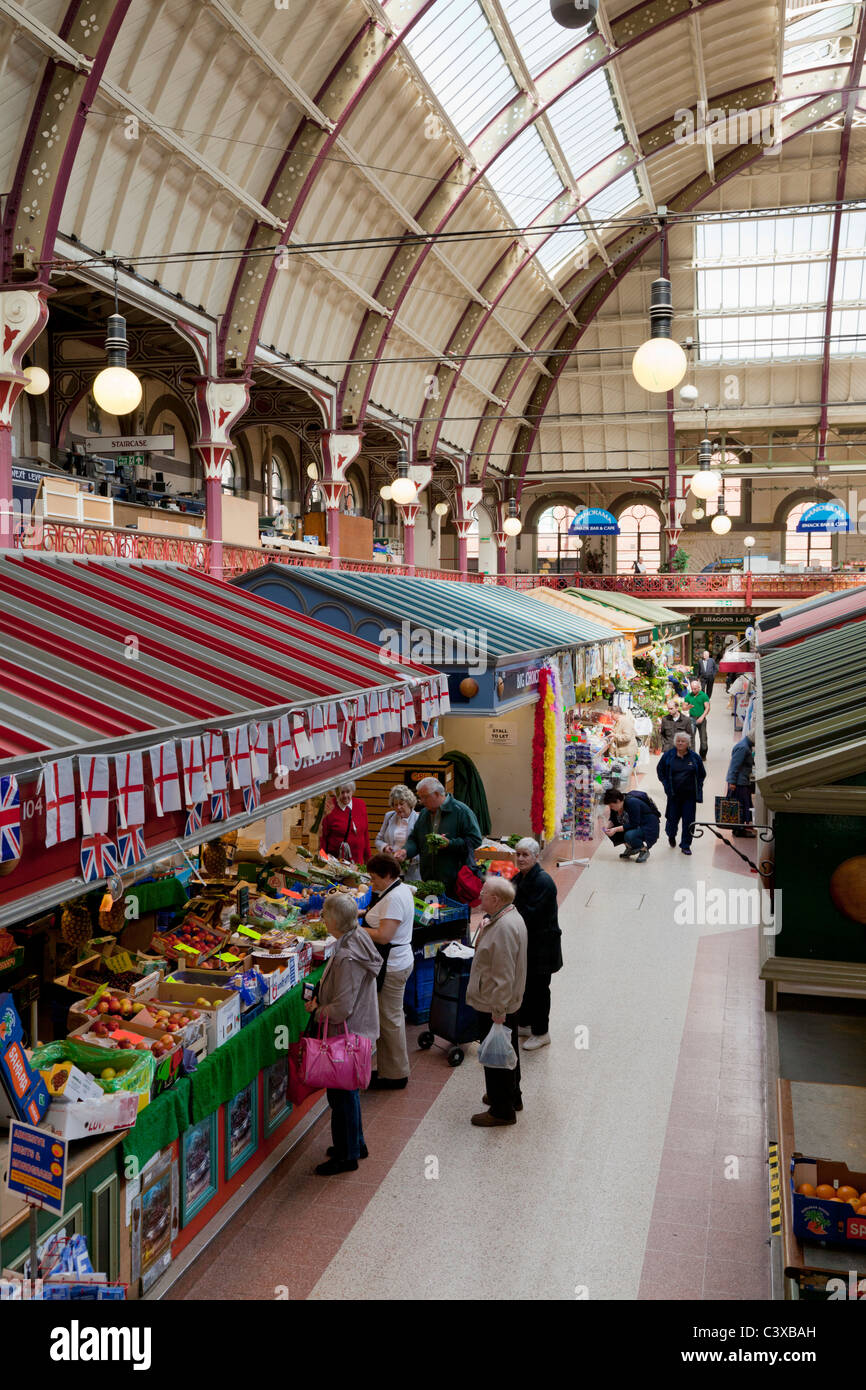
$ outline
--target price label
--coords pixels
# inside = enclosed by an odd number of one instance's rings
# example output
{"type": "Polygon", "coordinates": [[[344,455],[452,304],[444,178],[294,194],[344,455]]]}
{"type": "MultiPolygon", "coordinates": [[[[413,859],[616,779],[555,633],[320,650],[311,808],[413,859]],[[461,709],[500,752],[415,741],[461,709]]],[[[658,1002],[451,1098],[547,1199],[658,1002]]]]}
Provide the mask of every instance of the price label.
{"type": "Polygon", "coordinates": [[[259,941],[262,934],[247,926],[242,926],[238,928],[238,933],[250,938],[255,941],[259,941]]]}
{"type": "Polygon", "coordinates": [[[188,945],[187,944],[178,942],[174,945],[173,949],[179,951],[192,955],[198,956],[201,952],[199,950],[188,945]]]}
{"type": "Polygon", "coordinates": [[[231,963],[238,963],[242,958],[228,952],[218,954],[217,959],[231,963]]]}
{"type": "Polygon", "coordinates": [[[105,957],[105,962],[109,970],[113,973],[118,973],[126,971],[134,971],[136,968],[135,962],[129,953],[124,950],[110,957],[105,957]]]}

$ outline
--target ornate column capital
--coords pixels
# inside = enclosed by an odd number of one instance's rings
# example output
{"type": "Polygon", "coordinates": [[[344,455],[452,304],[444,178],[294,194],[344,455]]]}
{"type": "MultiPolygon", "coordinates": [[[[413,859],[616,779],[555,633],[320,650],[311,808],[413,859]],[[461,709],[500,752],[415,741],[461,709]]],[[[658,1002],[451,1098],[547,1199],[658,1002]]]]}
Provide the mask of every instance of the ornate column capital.
{"type": "Polygon", "coordinates": [[[22,365],[24,355],[42,331],[48,316],[47,295],[52,291],[46,286],[33,287],[0,285],[0,428],[11,430],[13,408],[27,381],[22,365]]]}
{"type": "Polygon", "coordinates": [[[251,382],[245,379],[199,378],[196,382],[195,400],[200,430],[195,446],[201,458],[206,482],[221,479],[223,466],[233,450],[230,436],[232,429],[248,408],[251,382]]]}

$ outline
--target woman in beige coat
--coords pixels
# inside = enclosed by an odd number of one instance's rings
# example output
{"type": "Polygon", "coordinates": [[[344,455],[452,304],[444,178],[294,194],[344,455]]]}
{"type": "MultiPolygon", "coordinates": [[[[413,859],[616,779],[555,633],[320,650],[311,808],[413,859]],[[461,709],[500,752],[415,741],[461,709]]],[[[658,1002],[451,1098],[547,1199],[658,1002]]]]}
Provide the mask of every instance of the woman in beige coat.
{"type": "MultiPolygon", "coordinates": [[[[322,918],[331,935],[338,938],[338,944],[318,983],[316,999],[304,1002],[307,1012],[314,1015],[312,1026],[316,1028],[321,1020],[327,1019],[329,1033],[345,1024],[349,1031],[376,1040],[380,1031],[376,982],[382,960],[368,933],[358,929],[357,905],[353,897],[345,893],[336,893],[326,898],[322,910],[322,918]]],[[[328,1150],[328,1161],[317,1166],[315,1172],[322,1176],[357,1170],[359,1159],[369,1156],[363,1136],[359,1090],[346,1091],[328,1088],[326,1093],[331,1112],[332,1145],[328,1150]]]]}
{"type": "Polygon", "coordinates": [[[486,1093],[482,1102],[490,1108],[471,1117],[471,1124],[487,1127],[516,1124],[516,1111],[522,1110],[518,1040],[518,1016],[525,991],[527,968],[527,932],[523,919],[513,906],[515,891],[513,884],[503,877],[491,876],[486,879],[481,891],[481,904],[485,917],[477,939],[466,995],[467,1002],[479,1015],[479,1039],[485,1038],[493,1023],[505,1023],[511,1030],[512,1046],[518,1058],[516,1069],[485,1068],[486,1093]]]}

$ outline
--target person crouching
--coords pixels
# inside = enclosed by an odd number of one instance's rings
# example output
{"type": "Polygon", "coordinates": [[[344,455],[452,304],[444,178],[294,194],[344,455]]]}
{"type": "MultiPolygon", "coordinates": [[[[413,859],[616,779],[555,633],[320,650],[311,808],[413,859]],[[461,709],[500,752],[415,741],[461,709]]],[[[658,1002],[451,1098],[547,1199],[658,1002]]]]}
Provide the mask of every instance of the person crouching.
{"type": "Polygon", "coordinates": [[[608,836],[616,843],[620,842],[618,837],[621,832],[625,848],[620,857],[627,860],[636,854],[638,864],[648,860],[651,847],[656,843],[659,835],[660,817],[647,795],[641,792],[630,792],[623,795],[622,791],[612,788],[605,792],[604,802],[610,809],[610,825],[605,829],[608,836]]]}

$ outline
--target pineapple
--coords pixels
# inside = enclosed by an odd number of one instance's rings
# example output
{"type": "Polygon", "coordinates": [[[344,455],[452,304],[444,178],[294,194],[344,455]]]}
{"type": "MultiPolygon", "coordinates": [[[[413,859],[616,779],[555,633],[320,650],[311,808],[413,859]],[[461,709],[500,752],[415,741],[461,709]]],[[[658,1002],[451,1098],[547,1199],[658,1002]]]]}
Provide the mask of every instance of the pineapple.
{"type": "Polygon", "coordinates": [[[90,940],[93,934],[93,929],[89,907],[83,900],[66,902],[62,904],[61,921],[61,934],[65,942],[71,946],[81,946],[90,940]]]}
{"type": "Polygon", "coordinates": [[[211,878],[224,878],[227,870],[227,857],[225,844],[218,840],[203,844],[201,851],[201,863],[204,873],[211,878]]]}
{"type": "Polygon", "coordinates": [[[122,929],[125,923],[125,897],[112,904],[110,909],[104,910],[100,907],[99,918],[99,929],[101,934],[116,934],[122,929]]]}

